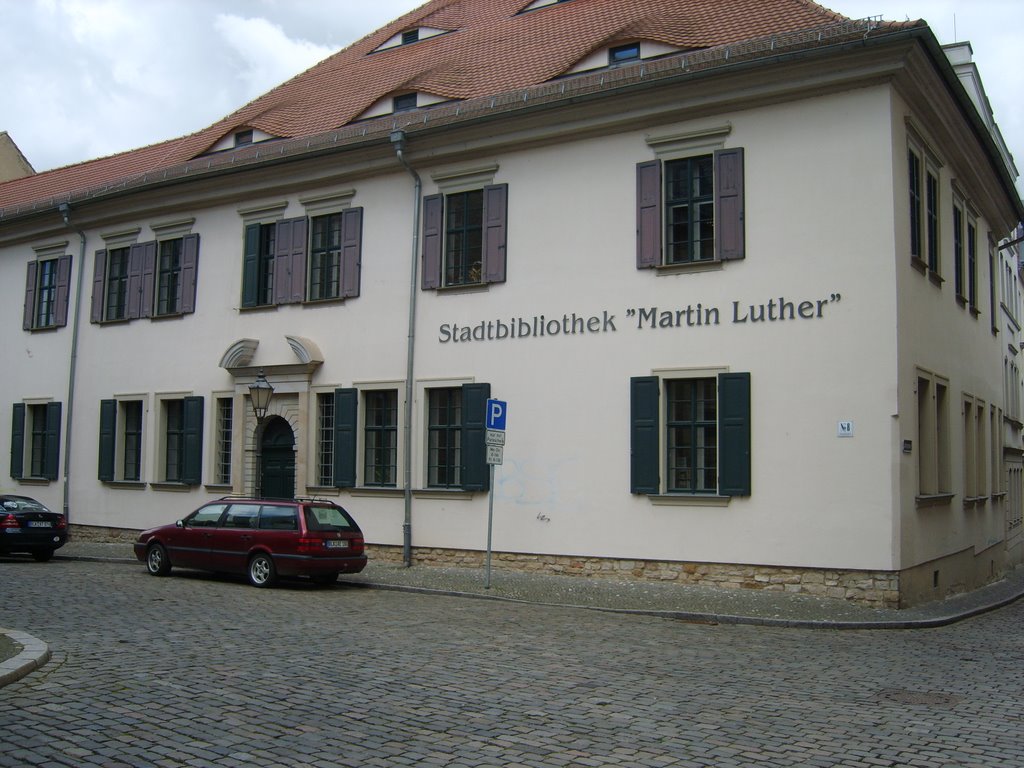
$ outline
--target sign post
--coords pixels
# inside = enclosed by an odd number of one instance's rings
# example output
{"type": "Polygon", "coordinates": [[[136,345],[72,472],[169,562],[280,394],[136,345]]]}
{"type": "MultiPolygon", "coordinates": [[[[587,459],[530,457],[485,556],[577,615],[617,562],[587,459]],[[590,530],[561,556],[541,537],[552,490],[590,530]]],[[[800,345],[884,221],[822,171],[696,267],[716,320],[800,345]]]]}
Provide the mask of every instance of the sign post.
{"type": "Polygon", "coordinates": [[[489,398],[487,404],[485,441],[486,451],[486,460],[490,467],[486,560],[485,571],[485,589],[490,589],[491,579],[491,564],[494,492],[495,480],[495,465],[503,464],[503,448],[505,444],[505,422],[507,411],[507,402],[489,398]]]}

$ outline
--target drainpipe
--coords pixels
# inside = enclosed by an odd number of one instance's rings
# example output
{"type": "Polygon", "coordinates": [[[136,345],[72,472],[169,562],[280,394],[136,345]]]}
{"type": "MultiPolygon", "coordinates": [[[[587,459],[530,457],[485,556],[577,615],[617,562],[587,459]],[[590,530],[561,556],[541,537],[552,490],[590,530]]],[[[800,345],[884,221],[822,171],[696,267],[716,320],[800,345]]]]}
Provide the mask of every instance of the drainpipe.
{"type": "Polygon", "coordinates": [[[404,482],[403,561],[406,568],[412,566],[411,534],[412,528],[412,428],[414,383],[414,355],[416,320],[416,306],[418,291],[418,257],[421,208],[420,201],[422,186],[421,178],[404,157],[405,131],[397,130],[390,133],[390,139],[395,148],[398,160],[414,179],[414,204],[410,292],[408,318],[407,357],[404,420],[403,430],[405,447],[403,464],[404,482]]]}
{"type": "Polygon", "coordinates": [[[65,225],[80,236],[80,251],[77,269],[77,279],[73,321],[72,340],[69,368],[64,459],[64,481],[62,511],[66,522],[70,528],[69,502],[71,458],[75,387],[83,281],[86,251],[86,236],[83,230],[71,223],[70,216],[71,209],[69,203],[61,203],[58,208],[65,225]]]}

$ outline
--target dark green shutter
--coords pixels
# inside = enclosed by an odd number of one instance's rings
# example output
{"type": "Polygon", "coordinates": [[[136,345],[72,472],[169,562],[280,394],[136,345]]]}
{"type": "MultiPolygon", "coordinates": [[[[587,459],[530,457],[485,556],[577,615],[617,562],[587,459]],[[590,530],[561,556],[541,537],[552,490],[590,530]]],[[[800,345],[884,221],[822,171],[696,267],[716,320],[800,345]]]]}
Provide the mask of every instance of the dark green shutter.
{"type": "Polygon", "coordinates": [[[334,408],[334,486],[339,487],[356,487],[357,432],[358,416],[358,390],[353,388],[335,389],[334,408]]]}
{"type": "Polygon", "coordinates": [[[103,249],[95,251],[94,262],[94,270],[91,300],[91,307],[90,322],[99,323],[104,320],[105,312],[104,300],[105,288],[105,273],[107,257],[107,249],[103,249]]]}
{"type": "Polygon", "coordinates": [[[62,406],[60,402],[51,402],[46,404],[46,426],[44,438],[44,445],[45,451],[44,460],[43,477],[49,480],[57,480],[59,475],[61,424],[62,406]]]}
{"type": "Polygon", "coordinates": [[[184,397],[183,402],[183,426],[184,440],[182,466],[182,482],[187,485],[198,485],[202,482],[203,428],[204,398],[200,397],[184,397]]]}
{"type": "Polygon", "coordinates": [[[259,223],[245,226],[243,264],[242,299],[242,307],[248,307],[257,306],[259,299],[259,269],[260,227],[259,223]]]}
{"type": "Polygon", "coordinates": [[[21,479],[23,475],[24,453],[24,434],[26,406],[22,403],[14,403],[13,410],[11,437],[11,449],[10,474],[13,479],[21,479]]]}
{"type": "Polygon", "coordinates": [[[751,492],[751,434],[750,373],[723,373],[718,375],[719,450],[719,494],[723,496],[749,496],[751,492]]]}
{"type": "Polygon", "coordinates": [[[660,433],[659,426],[659,408],[660,380],[657,376],[631,377],[630,385],[630,492],[636,494],[656,494],[660,493],[659,450],[660,433]]]}
{"type": "Polygon", "coordinates": [[[462,463],[461,486],[464,491],[489,491],[490,468],[486,460],[485,428],[486,420],[486,403],[490,396],[490,384],[485,383],[463,384],[462,389],[462,408],[461,447],[462,463]]]}
{"type": "Polygon", "coordinates": [[[98,480],[105,482],[112,482],[115,477],[116,421],[117,407],[117,400],[101,400],[98,455],[98,480]]]}

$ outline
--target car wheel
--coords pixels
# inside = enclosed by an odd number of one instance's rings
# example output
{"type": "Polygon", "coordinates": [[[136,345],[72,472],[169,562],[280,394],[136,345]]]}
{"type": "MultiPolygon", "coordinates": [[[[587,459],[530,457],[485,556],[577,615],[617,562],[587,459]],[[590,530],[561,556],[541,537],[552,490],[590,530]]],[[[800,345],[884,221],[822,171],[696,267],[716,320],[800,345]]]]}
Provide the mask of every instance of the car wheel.
{"type": "Polygon", "coordinates": [[[276,582],[277,576],[275,567],[272,558],[268,555],[264,553],[257,553],[250,559],[248,569],[248,579],[253,586],[260,587],[267,587],[271,586],[276,582]]]}
{"type": "Polygon", "coordinates": [[[46,550],[36,550],[31,553],[34,560],[38,562],[48,562],[53,556],[55,550],[50,549],[46,550]]]}
{"type": "Polygon", "coordinates": [[[315,584],[325,586],[333,584],[338,580],[338,572],[331,572],[333,573],[311,575],[311,581],[315,584]]]}
{"type": "Polygon", "coordinates": [[[171,569],[171,564],[168,558],[166,550],[161,544],[157,543],[150,546],[147,552],[146,561],[147,572],[155,576],[164,576],[168,575],[171,569]]]}

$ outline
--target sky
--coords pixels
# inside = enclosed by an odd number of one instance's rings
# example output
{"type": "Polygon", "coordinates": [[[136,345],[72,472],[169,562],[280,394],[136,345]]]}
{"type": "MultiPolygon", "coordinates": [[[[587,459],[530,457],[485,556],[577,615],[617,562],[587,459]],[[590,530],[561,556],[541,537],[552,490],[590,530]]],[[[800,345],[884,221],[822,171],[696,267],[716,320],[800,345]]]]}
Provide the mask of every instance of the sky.
{"type": "MultiPolygon", "coordinates": [[[[0,0],[0,131],[7,131],[37,172],[185,135],[207,126],[312,65],[421,4],[416,0],[0,0]]],[[[941,43],[969,40],[998,125],[1020,169],[1024,174],[1024,45],[1024,0],[827,0],[822,4],[853,19],[879,15],[887,20],[926,19],[941,43]]]]}

